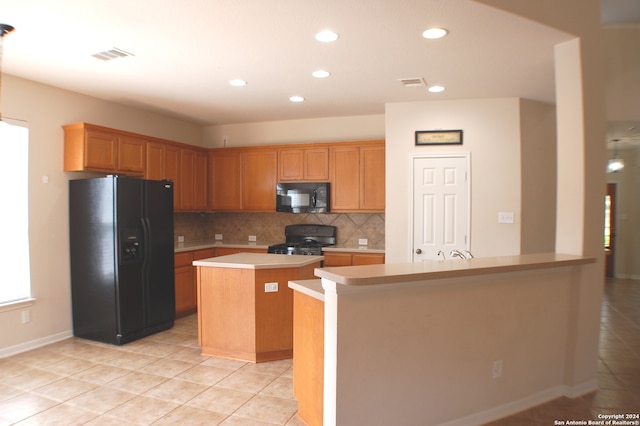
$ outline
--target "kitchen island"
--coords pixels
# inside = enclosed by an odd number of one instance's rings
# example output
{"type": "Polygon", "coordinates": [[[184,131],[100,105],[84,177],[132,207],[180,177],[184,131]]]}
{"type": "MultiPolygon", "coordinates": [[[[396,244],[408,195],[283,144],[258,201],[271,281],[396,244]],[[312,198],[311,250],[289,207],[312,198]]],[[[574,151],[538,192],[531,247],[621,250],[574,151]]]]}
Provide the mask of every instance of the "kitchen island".
{"type": "Polygon", "coordinates": [[[314,278],[314,269],[320,266],[323,256],[296,256],[255,253],[239,253],[194,261],[197,272],[198,338],[204,355],[216,356],[253,362],[260,362],[291,358],[293,350],[293,293],[286,283],[291,280],[314,278]]]}
{"type": "Polygon", "coordinates": [[[596,389],[597,349],[601,298],[590,296],[601,294],[601,289],[587,289],[580,278],[586,274],[601,273],[595,258],[549,253],[413,263],[355,266],[316,269],[315,275],[321,279],[290,281],[289,286],[295,290],[295,325],[323,323],[323,328],[301,330],[302,338],[294,342],[294,395],[298,401],[298,416],[310,426],[351,424],[384,425],[461,425],[482,424],[561,396],[575,397],[596,389]]]}

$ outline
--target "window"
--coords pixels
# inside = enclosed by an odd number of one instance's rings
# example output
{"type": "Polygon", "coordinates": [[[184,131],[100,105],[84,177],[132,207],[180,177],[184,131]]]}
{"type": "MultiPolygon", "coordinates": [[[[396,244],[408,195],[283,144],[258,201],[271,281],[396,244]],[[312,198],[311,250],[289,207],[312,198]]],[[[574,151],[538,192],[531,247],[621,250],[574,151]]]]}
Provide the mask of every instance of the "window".
{"type": "Polygon", "coordinates": [[[0,211],[0,218],[3,224],[3,242],[0,246],[0,269],[4,276],[0,282],[0,305],[27,300],[31,297],[30,265],[29,254],[28,165],[28,128],[22,124],[4,118],[0,123],[0,180],[3,184],[3,207],[0,211]]]}

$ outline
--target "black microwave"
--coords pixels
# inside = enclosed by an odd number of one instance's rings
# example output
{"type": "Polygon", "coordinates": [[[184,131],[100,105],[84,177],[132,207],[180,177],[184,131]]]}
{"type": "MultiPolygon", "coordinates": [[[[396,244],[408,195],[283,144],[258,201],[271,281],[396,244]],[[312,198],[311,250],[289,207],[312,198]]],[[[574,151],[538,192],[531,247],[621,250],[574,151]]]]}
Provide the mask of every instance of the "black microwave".
{"type": "Polygon", "coordinates": [[[317,183],[302,182],[300,183],[280,183],[276,184],[276,211],[280,212],[299,213],[325,213],[330,211],[329,205],[330,197],[330,184],[325,182],[317,183]]]}

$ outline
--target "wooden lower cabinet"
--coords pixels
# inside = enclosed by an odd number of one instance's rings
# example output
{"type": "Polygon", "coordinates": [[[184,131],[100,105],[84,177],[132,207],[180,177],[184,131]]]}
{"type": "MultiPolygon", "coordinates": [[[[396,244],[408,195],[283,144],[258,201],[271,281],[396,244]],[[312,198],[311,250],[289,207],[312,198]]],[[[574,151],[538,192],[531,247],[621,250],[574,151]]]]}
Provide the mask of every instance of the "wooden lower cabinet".
{"type": "Polygon", "coordinates": [[[286,285],[291,280],[310,279],[314,277],[313,270],[321,265],[319,261],[305,266],[292,266],[284,268],[228,268],[223,265],[198,266],[198,335],[203,355],[207,355],[253,362],[261,362],[292,358],[293,354],[293,290],[286,285]],[[279,289],[275,292],[265,292],[265,283],[277,282],[279,289]]]}
{"type": "Polygon", "coordinates": [[[175,302],[176,318],[183,317],[197,312],[197,284],[196,267],[192,266],[192,261],[243,252],[258,253],[266,253],[266,249],[254,248],[256,249],[246,248],[218,247],[192,251],[174,253],[175,289],[175,302]]]}
{"type": "Polygon", "coordinates": [[[175,253],[174,257],[176,318],[182,317],[197,312],[196,276],[196,268],[191,264],[195,260],[199,260],[216,256],[214,248],[194,251],[175,253]]]}
{"type": "Polygon", "coordinates": [[[324,267],[350,266],[365,265],[380,264],[384,264],[385,260],[385,255],[382,253],[370,253],[348,252],[328,252],[326,251],[323,253],[324,257],[324,267]]]}

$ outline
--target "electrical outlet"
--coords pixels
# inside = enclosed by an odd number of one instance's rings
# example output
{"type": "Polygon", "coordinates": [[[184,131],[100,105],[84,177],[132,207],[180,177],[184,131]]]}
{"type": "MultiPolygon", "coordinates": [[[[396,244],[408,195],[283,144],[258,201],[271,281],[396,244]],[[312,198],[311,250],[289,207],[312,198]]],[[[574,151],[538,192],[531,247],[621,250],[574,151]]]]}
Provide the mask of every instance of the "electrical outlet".
{"type": "Polygon", "coordinates": [[[368,245],[368,239],[359,239],[358,242],[359,245],[368,245]]]}
{"type": "Polygon", "coordinates": [[[218,241],[223,240],[223,234],[215,234],[215,240],[218,241]]]}
{"type": "Polygon", "coordinates": [[[256,242],[256,240],[257,240],[255,235],[249,235],[248,237],[248,241],[251,242],[256,242]]]}
{"type": "Polygon", "coordinates": [[[178,236],[178,243],[184,243],[184,239],[185,240],[184,236],[178,236]]]}
{"type": "Polygon", "coordinates": [[[492,374],[494,380],[502,376],[503,362],[502,360],[495,360],[493,364],[493,370],[492,374]]]}
{"type": "Polygon", "coordinates": [[[269,283],[265,283],[265,293],[272,292],[277,292],[278,290],[278,282],[267,282],[269,283]]]}
{"type": "Polygon", "coordinates": [[[31,321],[31,317],[30,310],[23,310],[22,313],[22,323],[25,324],[29,323],[31,321]]]}
{"type": "Polygon", "coordinates": [[[514,213],[512,212],[499,212],[498,215],[498,223],[505,224],[513,224],[514,222],[514,213]]]}

